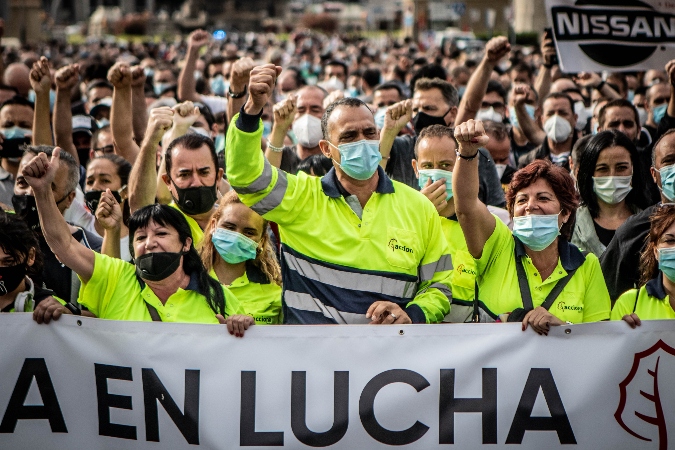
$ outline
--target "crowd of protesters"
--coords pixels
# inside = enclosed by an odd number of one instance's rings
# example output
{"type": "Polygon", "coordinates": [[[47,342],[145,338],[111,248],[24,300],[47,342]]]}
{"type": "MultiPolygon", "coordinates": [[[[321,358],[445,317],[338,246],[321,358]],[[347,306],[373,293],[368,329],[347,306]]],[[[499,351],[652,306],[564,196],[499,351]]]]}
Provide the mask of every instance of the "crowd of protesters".
{"type": "Polygon", "coordinates": [[[218,40],[202,29],[182,39],[160,43],[95,43],[72,45],[55,42],[2,50],[0,65],[0,305],[1,312],[31,312],[38,323],[48,322],[68,313],[104,319],[225,324],[232,335],[241,336],[252,324],[380,324],[485,322],[519,322],[543,335],[556,325],[623,319],[633,328],[646,319],[675,319],[675,61],[641,72],[561,73],[552,39],[543,37],[539,48],[512,46],[504,36],[492,37],[479,53],[468,53],[449,45],[428,48],[409,39],[363,39],[298,32],[281,41],[277,36],[251,33],[218,40]]]}

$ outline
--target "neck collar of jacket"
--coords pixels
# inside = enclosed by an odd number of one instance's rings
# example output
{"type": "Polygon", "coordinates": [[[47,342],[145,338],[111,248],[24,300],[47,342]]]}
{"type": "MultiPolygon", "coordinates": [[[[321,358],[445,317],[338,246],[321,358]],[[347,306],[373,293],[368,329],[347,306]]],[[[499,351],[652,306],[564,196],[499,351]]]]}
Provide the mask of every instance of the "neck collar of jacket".
{"type": "Polygon", "coordinates": [[[666,294],[663,282],[663,274],[660,270],[659,273],[654,279],[649,280],[646,284],[646,290],[649,296],[657,298],[660,300],[664,300],[666,298],[667,294],[666,294]]]}
{"type": "MultiPolygon", "coordinates": [[[[560,235],[558,238],[558,248],[560,261],[563,268],[568,272],[578,268],[585,262],[585,255],[574,245],[570,243],[560,235]]],[[[515,245],[515,254],[517,258],[521,258],[527,255],[524,244],[514,235],[515,245]]]]}
{"type": "MultiPolygon", "coordinates": [[[[340,196],[347,197],[351,195],[338,180],[335,168],[331,168],[330,170],[321,180],[322,187],[324,194],[332,198],[339,198],[340,196]]],[[[393,184],[382,168],[378,165],[377,169],[378,177],[378,184],[375,192],[382,194],[390,194],[395,192],[393,184]]]]}

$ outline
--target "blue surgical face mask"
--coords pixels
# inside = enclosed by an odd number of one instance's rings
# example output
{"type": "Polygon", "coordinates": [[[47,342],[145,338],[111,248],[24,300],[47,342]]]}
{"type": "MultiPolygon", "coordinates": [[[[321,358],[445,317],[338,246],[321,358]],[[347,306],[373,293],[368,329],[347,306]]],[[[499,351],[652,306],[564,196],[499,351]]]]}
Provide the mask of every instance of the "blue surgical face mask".
{"type": "Polygon", "coordinates": [[[459,98],[461,99],[463,96],[466,90],[466,85],[461,85],[457,87],[458,95],[459,98]]]}
{"type": "Polygon", "coordinates": [[[15,126],[1,130],[5,140],[6,139],[22,139],[28,136],[32,136],[32,130],[15,126]]]}
{"type": "Polygon", "coordinates": [[[658,248],[659,260],[659,268],[663,273],[671,282],[675,282],[675,248],[658,248]]]}
{"type": "Polygon", "coordinates": [[[633,89],[629,89],[627,92],[627,100],[630,102],[632,102],[634,98],[635,94],[635,92],[633,89]]]}
{"type": "Polygon", "coordinates": [[[215,148],[217,153],[223,152],[225,148],[225,135],[221,133],[218,133],[215,139],[215,148]]]}
{"type": "Polygon", "coordinates": [[[271,133],[273,124],[271,121],[263,121],[263,137],[267,138],[271,133]]]}
{"type": "Polygon", "coordinates": [[[152,78],[154,75],[154,69],[150,67],[145,67],[144,70],[144,74],[145,74],[147,78],[152,78]]]}
{"type": "Polygon", "coordinates": [[[594,135],[598,134],[599,124],[598,122],[594,122],[592,128],[592,135],[594,135]]]}
{"type": "Polygon", "coordinates": [[[219,74],[210,79],[210,87],[212,94],[220,96],[224,96],[226,92],[226,85],[225,80],[222,74],[219,74]]]}
{"type": "Polygon", "coordinates": [[[105,126],[110,125],[110,121],[107,119],[106,118],[102,118],[101,120],[96,121],[98,128],[102,128],[105,126]]]}
{"type": "Polygon", "coordinates": [[[444,170],[438,169],[419,169],[419,183],[420,189],[424,188],[428,180],[431,179],[432,183],[437,181],[442,178],[446,178],[445,179],[446,201],[453,197],[452,184],[452,172],[444,170]]]}
{"type": "Polygon", "coordinates": [[[664,196],[671,202],[675,202],[675,164],[663,167],[659,171],[661,179],[661,191],[664,196]]]}
{"type": "Polygon", "coordinates": [[[157,82],[159,83],[155,83],[153,88],[156,95],[161,95],[164,91],[166,89],[172,84],[168,83],[165,83],[157,82]]]}
{"type": "Polygon", "coordinates": [[[375,122],[377,126],[380,130],[384,128],[385,117],[386,115],[387,107],[382,107],[377,110],[374,116],[375,122]]]}
{"type": "Polygon", "coordinates": [[[559,213],[551,215],[539,215],[535,214],[513,217],[513,235],[520,239],[524,245],[535,251],[539,251],[543,250],[553,243],[560,234],[558,223],[559,213]]]}
{"type": "Polygon", "coordinates": [[[252,260],[256,258],[258,245],[256,242],[240,233],[221,228],[217,228],[212,235],[212,241],[216,249],[225,262],[232,264],[237,264],[248,260],[252,260]]]}
{"type": "Polygon", "coordinates": [[[373,176],[382,158],[379,149],[379,141],[375,140],[361,140],[356,142],[345,144],[341,144],[337,146],[329,142],[329,144],[338,149],[341,159],[339,165],[346,175],[357,180],[366,180],[373,176]]]}
{"type": "Polygon", "coordinates": [[[669,103],[665,103],[658,106],[654,107],[652,111],[653,115],[654,122],[658,125],[664,116],[666,112],[668,104],[669,103]]]}
{"type": "MultiPolygon", "coordinates": [[[[509,117],[511,124],[515,127],[516,127],[520,128],[516,113],[515,107],[511,106],[509,107],[509,111],[510,117],[509,117]]],[[[535,110],[536,110],[535,106],[527,104],[525,104],[525,107],[528,114],[532,120],[535,120],[535,110]]]]}

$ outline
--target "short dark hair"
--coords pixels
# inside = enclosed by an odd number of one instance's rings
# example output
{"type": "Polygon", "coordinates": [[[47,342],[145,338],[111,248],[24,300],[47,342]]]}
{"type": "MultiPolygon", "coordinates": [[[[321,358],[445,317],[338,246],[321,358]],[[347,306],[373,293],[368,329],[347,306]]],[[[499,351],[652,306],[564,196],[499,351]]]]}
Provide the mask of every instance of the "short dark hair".
{"type": "Polygon", "coordinates": [[[440,138],[445,137],[449,138],[454,142],[456,146],[458,145],[455,137],[454,136],[454,128],[453,128],[438,124],[434,124],[426,127],[422,130],[415,143],[414,149],[414,153],[416,158],[418,157],[418,149],[420,142],[425,139],[440,138]]]}
{"type": "Polygon", "coordinates": [[[415,84],[415,90],[426,91],[433,89],[439,89],[443,96],[445,102],[451,107],[455,107],[458,105],[459,101],[457,89],[450,83],[439,78],[419,78],[415,84]]]}
{"type": "Polygon", "coordinates": [[[593,187],[593,178],[597,161],[601,151],[614,146],[623,147],[629,152],[633,167],[632,184],[632,189],[626,198],[626,203],[630,206],[643,209],[649,206],[646,192],[645,183],[642,177],[640,158],[633,142],[624,134],[616,130],[606,130],[600,132],[591,138],[585,147],[584,151],[579,155],[579,169],[577,177],[579,192],[583,203],[588,209],[593,219],[599,216],[599,205],[593,187]]]}
{"type": "Polygon", "coordinates": [[[598,116],[598,123],[599,127],[604,128],[606,115],[606,111],[610,108],[615,107],[620,107],[627,108],[631,109],[634,115],[635,122],[637,127],[640,127],[639,115],[636,107],[629,101],[622,98],[609,101],[604,105],[600,109],[598,116]]]}
{"type": "Polygon", "coordinates": [[[0,210],[0,248],[9,256],[14,260],[15,265],[25,263],[29,256],[31,249],[34,249],[35,255],[35,260],[32,266],[27,266],[27,273],[29,276],[41,274],[43,265],[43,259],[39,241],[35,233],[29,227],[26,222],[14,214],[9,214],[0,210]]]}
{"type": "Polygon", "coordinates": [[[574,181],[567,170],[559,166],[555,165],[550,160],[536,160],[525,167],[519,170],[514,174],[512,179],[506,192],[506,197],[507,209],[513,218],[515,201],[517,194],[523,189],[531,185],[539,179],[544,179],[551,187],[561,205],[562,211],[571,213],[568,221],[562,226],[560,231],[562,236],[569,241],[571,237],[575,222],[576,213],[579,203],[579,198],[575,186],[574,181]]]}
{"type": "Polygon", "coordinates": [[[575,111],[574,106],[574,101],[568,94],[559,92],[554,92],[556,93],[549,93],[543,100],[541,104],[543,108],[543,104],[549,99],[565,99],[569,102],[571,110],[574,115],[575,111]]]}
{"type": "MultiPolygon", "coordinates": [[[[80,176],[80,170],[79,165],[72,155],[66,151],[62,149],[59,156],[62,163],[65,163],[68,169],[68,178],[66,188],[68,194],[73,191],[78,187],[80,176]]],[[[36,156],[40,153],[45,153],[50,159],[54,151],[53,150],[57,147],[44,145],[31,146],[27,145],[24,148],[24,154],[29,153],[36,156]]]]}
{"type": "Polygon", "coordinates": [[[375,87],[380,83],[381,73],[380,69],[367,69],[363,72],[362,77],[363,81],[371,88],[375,87]]]}
{"type": "Polygon", "coordinates": [[[365,106],[368,110],[372,112],[365,102],[355,97],[345,97],[330,104],[326,109],[323,115],[321,121],[322,133],[324,139],[329,140],[329,136],[328,121],[333,111],[339,107],[352,107],[350,108],[365,106]]]}
{"type": "Polygon", "coordinates": [[[374,88],[373,93],[378,91],[385,90],[395,89],[398,93],[401,100],[405,99],[406,97],[401,87],[398,83],[390,81],[386,82],[379,85],[374,88]]]}
{"type": "Polygon", "coordinates": [[[656,154],[656,152],[661,142],[665,137],[675,133],[675,128],[671,128],[666,131],[666,132],[662,134],[659,138],[654,144],[652,148],[652,153],[651,158],[652,162],[652,166],[655,166],[656,154]]]}
{"type": "Polygon", "coordinates": [[[499,81],[493,80],[489,80],[486,91],[486,94],[493,92],[497,93],[503,100],[506,106],[507,100],[507,93],[503,86],[499,81]]]}
{"type": "Polygon", "coordinates": [[[347,76],[349,75],[348,65],[345,62],[338,60],[331,60],[326,63],[325,67],[332,66],[339,66],[343,68],[346,77],[347,76]]]}
{"type": "Polygon", "coordinates": [[[5,106],[16,105],[20,105],[29,107],[34,110],[34,103],[28,100],[23,97],[16,95],[6,100],[0,104],[0,110],[2,110],[5,106]]]}
{"type": "Polygon", "coordinates": [[[218,160],[213,140],[209,138],[196,133],[188,133],[175,139],[170,143],[165,152],[165,160],[166,172],[170,179],[170,173],[172,165],[172,159],[171,155],[172,151],[175,147],[179,146],[188,150],[197,150],[201,148],[205,145],[207,146],[211,155],[214,166],[214,169],[217,173],[218,167],[218,160]]]}
{"type": "Polygon", "coordinates": [[[431,79],[439,79],[444,81],[447,80],[447,72],[442,66],[435,64],[428,64],[423,66],[414,73],[411,78],[410,83],[411,90],[412,94],[417,88],[417,82],[422,79],[426,78],[431,79]]]}
{"type": "Polygon", "coordinates": [[[508,71],[510,72],[514,71],[519,72],[525,72],[527,73],[529,78],[531,78],[533,74],[533,72],[531,66],[525,63],[521,62],[520,62],[511,66],[508,71]]]}
{"type": "Polygon", "coordinates": [[[129,176],[132,169],[132,165],[128,161],[122,157],[116,154],[103,154],[105,155],[98,156],[89,160],[87,167],[95,160],[105,159],[110,161],[116,166],[117,170],[117,174],[121,180],[121,185],[123,186],[128,184],[129,176]]]}

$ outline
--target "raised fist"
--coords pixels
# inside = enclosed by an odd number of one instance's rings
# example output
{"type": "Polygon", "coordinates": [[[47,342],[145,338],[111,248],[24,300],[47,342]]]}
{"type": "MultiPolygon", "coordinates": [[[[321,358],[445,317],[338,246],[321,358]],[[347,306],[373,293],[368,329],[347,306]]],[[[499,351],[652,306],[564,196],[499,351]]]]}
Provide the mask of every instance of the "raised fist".
{"type": "Polygon", "coordinates": [[[57,89],[69,90],[73,88],[79,81],[80,68],[78,64],[73,64],[62,67],[58,70],[55,75],[55,80],[57,89]]]}

